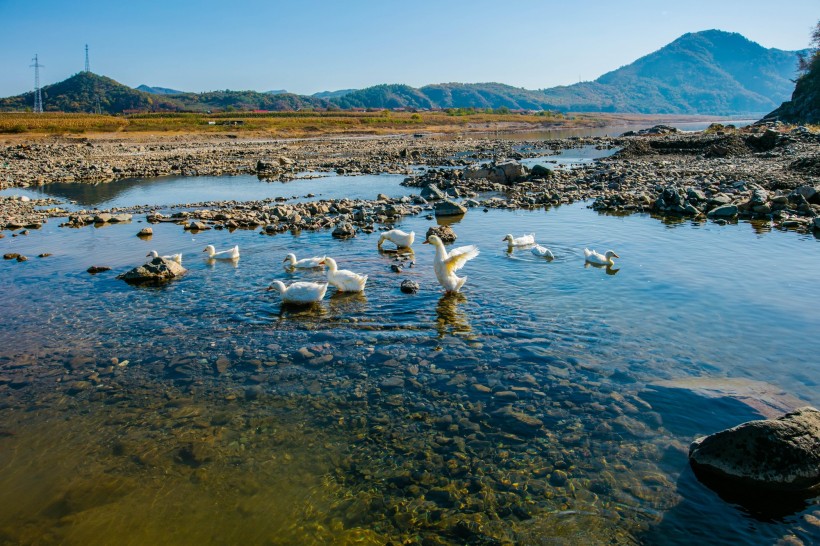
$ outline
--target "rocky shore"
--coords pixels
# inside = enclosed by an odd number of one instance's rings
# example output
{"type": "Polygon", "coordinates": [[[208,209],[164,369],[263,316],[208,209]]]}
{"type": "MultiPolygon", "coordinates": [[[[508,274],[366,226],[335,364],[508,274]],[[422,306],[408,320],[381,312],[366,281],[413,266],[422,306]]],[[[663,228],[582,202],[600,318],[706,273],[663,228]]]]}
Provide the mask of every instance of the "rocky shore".
{"type": "Polygon", "coordinates": [[[422,189],[420,195],[368,200],[320,200],[290,204],[283,198],[246,202],[181,202],[162,214],[147,207],[67,214],[55,201],[0,197],[0,229],[36,228],[50,217],[69,217],[68,226],[123,220],[123,214],[146,214],[148,221],[205,222],[193,228],[263,228],[265,233],[336,228],[344,223],[369,232],[402,216],[426,213],[441,215],[461,213],[471,208],[543,208],[587,199],[597,211],[624,214],[643,212],[664,217],[708,218],[720,223],[749,219],[767,222],[769,226],[806,232],[820,229],[820,136],[807,129],[771,124],[737,130],[732,127],[715,126],[701,133],[680,133],[666,126],[618,137],[575,138],[546,141],[524,141],[500,138],[429,138],[327,139],[288,141],[251,141],[182,137],[146,142],[57,138],[0,147],[0,188],[27,187],[48,182],[101,182],[134,177],[256,174],[260,179],[287,181],[304,172],[333,172],[346,175],[388,173],[408,175],[403,185],[422,189]],[[620,149],[615,154],[572,169],[553,167],[550,155],[580,146],[592,146],[601,150],[620,149]],[[543,163],[528,169],[519,161],[532,157],[544,157],[543,163]]]}

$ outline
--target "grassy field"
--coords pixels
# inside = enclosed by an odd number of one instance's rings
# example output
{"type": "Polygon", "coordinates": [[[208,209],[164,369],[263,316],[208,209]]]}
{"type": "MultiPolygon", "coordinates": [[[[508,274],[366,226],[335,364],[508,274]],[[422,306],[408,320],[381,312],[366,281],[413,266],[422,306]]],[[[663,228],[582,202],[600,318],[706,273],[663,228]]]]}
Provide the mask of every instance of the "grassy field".
{"type": "Polygon", "coordinates": [[[105,134],[109,133],[130,134],[160,133],[187,134],[230,134],[240,136],[283,137],[301,137],[328,134],[365,134],[369,135],[426,132],[476,132],[588,127],[637,123],[662,123],[677,120],[693,121],[709,117],[665,116],[647,116],[628,114],[575,113],[566,115],[559,113],[517,114],[455,111],[451,112],[392,112],[387,110],[371,112],[286,112],[252,113],[247,112],[206,114],[191,113],[137,114],[120,116],[85,114],[47,113],[0,113],[0,134],[28,136],[72,134],[105,134]]]}
{"type": "Polygon", "coordinates": [[[529,115],[514,114],[470,113],[425,112],[421,113],[378,111],[374,112],[300,112],[199,114],[191,113],[169,114],[137,114],[121,116],[53,113],[0,113],[0,134],[21,134],[26,135],[51,134],[108,133],[114,132],[143,133],[147,132],[261,134],[273,136],[306,136],[322,134],[379,134],[427,131],[495,130],[509,126],[528,127],[533,129],[561,126],[569,123],[573,126],[597,124],[597,120],[577,118],[570,121],[560,113],[529,115]]]}

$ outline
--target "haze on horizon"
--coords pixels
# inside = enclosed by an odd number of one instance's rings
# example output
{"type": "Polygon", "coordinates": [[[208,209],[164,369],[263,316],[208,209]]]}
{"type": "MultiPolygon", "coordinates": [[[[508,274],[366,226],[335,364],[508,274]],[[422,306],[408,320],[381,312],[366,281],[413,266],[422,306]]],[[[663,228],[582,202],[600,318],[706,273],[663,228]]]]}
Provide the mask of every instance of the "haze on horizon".
{"type": "Polygon", "coordinates": [[[32,58],[38,53],[41,65],[41,86],[56,83],[84,69],[84,45],[89,44],[91,70],[133,87],[144,84],[197,92],[223,89],[264,91],[282,89],[301,94],[349,88],[362,88],[382,83],[400,83],[416,86],[447,82],[498,82],[533,90],[591,80],[662,47],[685,33],[715,28],[741,34],[767,48],[794,50],[808,47],[809,34],[820,15],[815,0],[795,0],[784,4],[760,0],[692,1],[670,5],[656,5],[638,0],[566,2],[527,0],[505,3],[486,0],[420,1],[405,5],[367,0],[347,2],[304,0],[299,4],[245,0],[229,3],[208,0],[192,2],[150,0],[134,4],[94,1],[81,2],[0,0],[0,97],[29,92],[33,86],[32,58]]]}

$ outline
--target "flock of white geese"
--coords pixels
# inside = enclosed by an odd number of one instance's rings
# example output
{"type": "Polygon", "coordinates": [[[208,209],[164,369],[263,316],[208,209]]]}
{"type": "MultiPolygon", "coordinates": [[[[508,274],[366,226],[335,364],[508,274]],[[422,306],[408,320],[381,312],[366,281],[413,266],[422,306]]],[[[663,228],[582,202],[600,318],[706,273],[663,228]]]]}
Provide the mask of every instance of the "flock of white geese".
{"type": "MultiPolygon", "coordinates": [[[[346,269],[339,269],[335,259],[326,256],[297,259],[293,253],[289,253],[283,261],[284,269],[291,271],[326,268],[327,282],[318,282],[296,281],[287,286],[281,280],[274,280],[267,289],[279,291],[283,303],[296,304],[309,304],[321,301],[325,296],[328,286],[332,285],[340,292],[363,292],[369,277],[346,269]]],[[[479,255],[479,250],[475,245],[463,246],[447,251],[441,239],[435,235],[430,235],[422,244],[432,244],[435,248],[434,271],[438,281],[448,294],[459,292],[466,282],[467,277],[457,277],[456,272],[463,268],[466,263],[479,255]]],[[[518,237],[508,234],[501,240],[507,242],[509,250],[518,247],[532,247],[531,252],[536,256],[552,260],[554,256],[550,249],[537,243],[533,233],[518,237]]],[[[410,249],[415,240],[415,233],[394,229],[381,233],[377,246],[380,250],[385,241],[389,241],[396,245],[397,249],[410,249]]],[[[594,265],[605,266],[614,266],[613,258],[621,258],[611,250],[603,254],[584,248],[585,261],[594,265]]],[[[236,260],[240,257],[238,245],[223,251],[217,251],[213,245],[207,245],[203,251],[207,253],[209,259],[220,260],[236,260]]],[[[161,257],[181,264],[182,254],[174,254],[161,257]]],[[[153,250],[146,255],[154,258],[159,257],[157,251],[153,250]]]]}

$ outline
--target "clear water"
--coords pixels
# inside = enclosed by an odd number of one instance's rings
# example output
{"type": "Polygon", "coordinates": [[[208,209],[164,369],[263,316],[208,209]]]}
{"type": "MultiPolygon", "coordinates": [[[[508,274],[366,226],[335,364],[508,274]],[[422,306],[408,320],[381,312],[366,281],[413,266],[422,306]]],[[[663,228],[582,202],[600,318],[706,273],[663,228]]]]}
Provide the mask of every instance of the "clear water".
{"type": "MultiPolygon", "coordinates": [[[[340,243],[327,232],[267,236],[248,230],[187,233],[178,225],[158,224],[148,242],[134,236],[143,224],[68,229],[51,222],[25,236],[0,238],[0,251],[27,254],[28,262],[0,262],[0,304],[7,314],[0,335],[0,533],[1,542],[31,544],[177,543],[384,544],[438,539],[445,543],[571,543],[770,544],[793,534],[805,543],[820,542],[820,498],[775,510],[724,500],[694,479],[685,457],[692,438],[761,416],[769,410],[743,402],[744,394],[771,402],[771,408],[820,403],[818,352],[820,246],[816,238],[747,224],[664,223],[644,215],[606,216],[576,204],[544,211],[471,211],[453,226],[461,244],[478,244],[482,253],[461,271],[469,278],[462,295],[444,296],[432,272],[433,249],[417,243],[412,266],[393,273],[394,254],[376,252],[377,232],[340,243]],[[288,251],[303,256],[330,254],[343,267],[371,275],[364,295],[330,295],[313,309],[282,309],[276,293],[264,291],[272,280],[321,279],[320,272],[286,274],[280,264],[288,251]],[[151,248],[163,253],[182,252],[187,275],[164,288],[133,288],[113,276],[141,262],[151,248]],[[549,263],[525,250],[508,253],[501,238],[531,232],[557,256],[549,263]],[[615,270],[583,266],[583,247],[620,253],[615,270]],[[208,262],[200,252],[207,243],[222,248],[240,245],[239,263],[208,262]],[[399,292],[402,279],[414,279],[422,287],[415,296],[399,292]],[[93,277],[84,271],[93,264],[114,268],[93,277]],[[717,398],[700,395],[705,391],[728,394],[717,398]]],[[[414,216],[397,226],[423,234],[433,222],[414,216]]]]}

